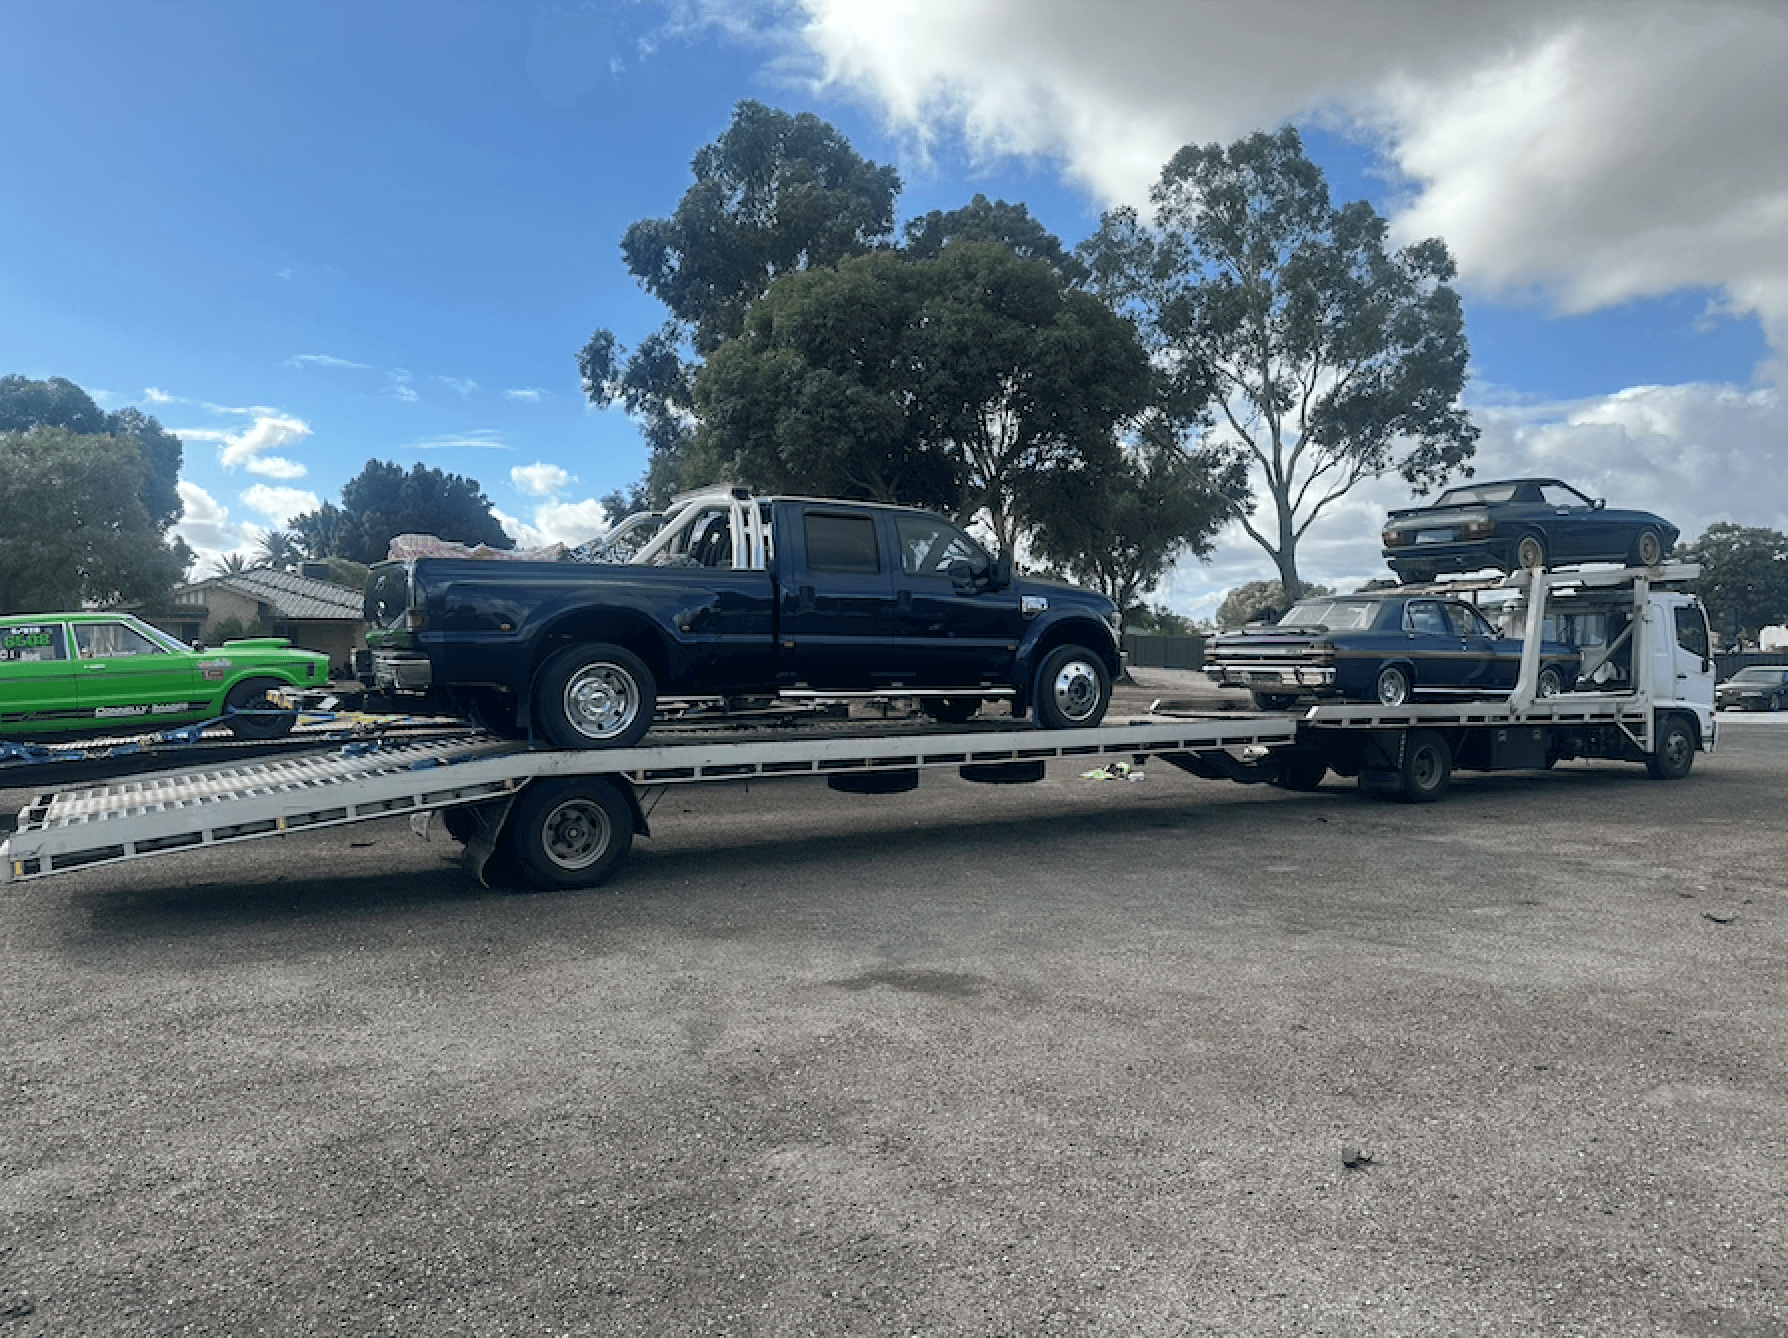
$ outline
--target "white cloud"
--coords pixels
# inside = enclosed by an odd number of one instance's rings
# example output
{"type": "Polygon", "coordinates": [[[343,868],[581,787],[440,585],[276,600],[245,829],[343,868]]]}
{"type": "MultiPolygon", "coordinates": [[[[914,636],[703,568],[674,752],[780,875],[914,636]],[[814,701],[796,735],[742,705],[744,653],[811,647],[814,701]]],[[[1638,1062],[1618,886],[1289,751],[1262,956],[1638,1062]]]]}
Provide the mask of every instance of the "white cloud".
{"type": "Polygon", "coordinates": [[[396,399],[406,402],[415,402],[420,398],[411,383],[413,378],[411,373],[404,369],[394,369],[387,373],[389,393],[396,399]]]}
{"type": "MultiPolygon", "coordinates": [[[[366,370],[370,368],[370,364],[353,361],[328,354],[299,354],[289,358],[285,365],[289,367],[301,369],[315,367],[343,369],[366,370]]],[[[289,277],[289,271],[284,271],[280,277],[289,277]]]]}
{"type": "Polygon", "coordinates": [[[537,463],[529,465],[513,467],[510,472],[511,483],[519,490],[533,496],[547,498],[555,496],[572,481],[572,476],[560,466],[544,463],[537,463]]]}
{"type": "Polygon", "coordinates": [[[166,393],[155,387],[146,387],[143,393],[146,400],[152,404],[165,404],[178,402],[175,397],[166,393]]]}
{"type": "Polygon", "coordinates": [[[495,450],[506,451],[514,449],[504,442],[499,431],[489,429],[479,429],[447,436],[433,437],[414,443],[412,449],[418,451],[454,450],[495,450]]]}
{"type": "Polygon", "coordinates": [[[317,509],[320,503],[316,494],[307,490],[256,484],[241,493],[241,501],[253,511],[268,518],[276,527],[282,527],[294,516],[317,509]]]}
{"type": "MultiPolygon", "coordinates": [[[[1761,0],[1484,0],[1468,5],[1416,0],[1281,0],[1269,6],[1223,0],[887,0],[794,0],[798,21],[786,35],[814,81],[864,97],[920,154],[940,139],[957,137],[983,158],[1018,153],[1058,163],[1100,202],[1143,203],[1164,162],[1185,143],[1223,142],[1285,122],[1325,121],[1377,134],[1409,185],[1402,234],[1443,236],[1457,253],[1466,286],[1493,293],[1538,293],[1574,312],[1692,286],[1719,289],[1733,311],[1758,315],[1780,357],[1788,351],[1788,145],[1788,7],[1761,0]]],[[[752,0],[705,0],[708,17],[733,29],[773,11],[752,0]]]]}
{"type": "Polygon", "coordinates": [[[518,388],[503,391],[505,398],[513,400],[531,403],[540,403],[548,392],[538,388],[518,388]]]}
{"type": "Polygon", "coordinates": [[[479,387],[477,382],[468,378],[458,378],[441,375],[437,375],[434,379],[458,393],[462,398],[469,397],[479,387]]]}
{"type": "Polygon", "coordinates": [[[506,532],[515,538],[520,548],[540,548],[555,543],[575,546],[601,536],[609,527],[605,509],[593,498],[575,502],[546,504],[538,508],[532,521],[523,520],[493,508],[493,513],[506,532]]]}
{"type": "Polygon", "coordinates": [[[183,480],[176,485],[183,504],[183,514],[173,530],[194,550],[196,561],[189,578],[201,579],[212,574],[214,563],[232,553],[240,553],[248,559],[262,532],[257,527],[230,523],[229,510],[200,486],[183,480]]]}
{"type": "Polygon", "coordinates": [[[222,442],[218,460],[227,468],[245,467],[249,472],[264,476],[285,479],[303,477],[307,471],[304,465],[271,453],[297,445],[313,433],[308,424],[294,417],[263,410],[248,431],[233,434],[210,429],[183,430],[177,435],[198,440],[212,440],[222,442]]]}

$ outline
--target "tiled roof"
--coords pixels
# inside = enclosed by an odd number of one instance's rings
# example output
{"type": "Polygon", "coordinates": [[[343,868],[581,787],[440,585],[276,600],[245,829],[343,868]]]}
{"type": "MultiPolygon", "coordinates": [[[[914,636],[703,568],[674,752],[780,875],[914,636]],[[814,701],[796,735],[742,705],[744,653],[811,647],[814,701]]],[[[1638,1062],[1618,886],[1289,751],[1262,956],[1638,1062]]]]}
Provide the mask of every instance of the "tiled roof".
{"type": "Polygon", "coordinates": [[[175,591],[176,600],[197,590],[222,589],[262,602],[273,610],[274,616],[291,620],[359,621],[363,615],[363,594],[357,589],[266,567],[206,579],[175,591]]]}

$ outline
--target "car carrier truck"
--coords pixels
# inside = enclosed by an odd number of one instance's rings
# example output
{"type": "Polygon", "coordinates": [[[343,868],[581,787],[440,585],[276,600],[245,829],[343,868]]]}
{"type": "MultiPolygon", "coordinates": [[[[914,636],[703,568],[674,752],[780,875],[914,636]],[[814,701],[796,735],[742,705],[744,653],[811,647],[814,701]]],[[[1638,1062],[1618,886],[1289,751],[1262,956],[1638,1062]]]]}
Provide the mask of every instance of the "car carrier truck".
{"type": "Polygon", "coordinates": [[[1331,774],[1355,778],[1362,791],[1418,803],[1442,799],[1456,770],[1541,770],[1569,757],[1635,762],[1665,781],[1688,776],[1696,754],[1716,747],[1712,664],[1705,612],[1686,588],[1698,569],[1680,564],[1590,572],[1519,572],[1499,580],[1448,584],[1452,592],[1468,591],[1504,628],[1518,628],[1530,648],[1514,691],[1496,699],[1428,705],[1315,705],[1301,711],[1161,715],[1079,729],[1039,729],[1018,721],[907,728],[862,723],[842,732],[798,729],[774,739],[706,738],[665,742],[662,730],[635,746],[599,750],[534,747],[485,735],[348,746],[325,753],[163,773],[37,795],[20,813],[16,831],[0,847],[0,881],[17,882],[97,865],[402,814],[423,830],[437,817],[466,846],[470,868],[490,885],[519,881],[547,888],[594,887],[610,875],[648,826],[641,794],[665,787],[747,780],[822,778],[835,789],[874,795],[908,791],[925,772],[955,769],[966,779],[997,784],[1040,780],[1051,761],[1083,766],[1118,759],[1159,759],[1195,776],[1310,790],[1331,774]],[[1583,654],[1578,690],[1540,698],[1535,693],[1541,639],[1569,639],[1583,654]]]}

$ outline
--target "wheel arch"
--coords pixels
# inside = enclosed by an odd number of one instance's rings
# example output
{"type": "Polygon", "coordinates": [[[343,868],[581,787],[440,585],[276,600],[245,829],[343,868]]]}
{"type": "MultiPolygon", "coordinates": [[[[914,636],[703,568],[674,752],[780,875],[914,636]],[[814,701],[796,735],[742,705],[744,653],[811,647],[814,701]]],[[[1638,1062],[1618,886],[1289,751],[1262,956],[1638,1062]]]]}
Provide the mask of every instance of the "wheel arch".
{"type": "Polygon", "coordinates": [[[622,609],[569,610],[541,627],[534,638],[525,681],[516,701],[518,724],[531,724],[533,683],[545,662],[567,646],[602,643],[618,646],[639,657],[661,685],[668,675],[670,658],[663,630],[647,616],[622,609]]]}
{"type": "Polygon", "coordinates": [[[1060,618],[1034,627],[1030,636],[1021,647],[1015,663],[1016,708],[1022,712],[1031,706],[1036,673],[1049,654],[1063,645],[1078,645],[1098,656],[1113,681],[1120,679],[1123,668],[1121,652],[1107,625],[1089,616],[1060,618]]]}

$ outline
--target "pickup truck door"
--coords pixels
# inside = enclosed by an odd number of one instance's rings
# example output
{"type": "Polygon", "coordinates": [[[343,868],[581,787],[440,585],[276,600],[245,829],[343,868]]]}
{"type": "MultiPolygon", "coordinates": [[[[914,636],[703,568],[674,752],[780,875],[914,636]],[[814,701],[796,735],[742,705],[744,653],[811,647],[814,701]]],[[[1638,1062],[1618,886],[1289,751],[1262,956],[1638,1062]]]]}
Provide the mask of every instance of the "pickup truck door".
{"type": "Polygon", "coordinates": [[[888,513],[885,517],[899,561],[895,576],[894,628],[890,662],[901,683],[917,686],[953,687],[1009,682],[1013,659],[1023,634],[1019,600],[1013,589],[989,590],[987,576],[993,566],[987,552],[953,522],[932,515],[888,513]]]}
{"type": "Polygon", "coordinates": [[[777,668],[779,680],[842,690],[869,690],[897,680],[890,661],[893,622],[894,564],[874,512],[817,503],[788,503],[777,535],[780,613],[777,668]]]}

